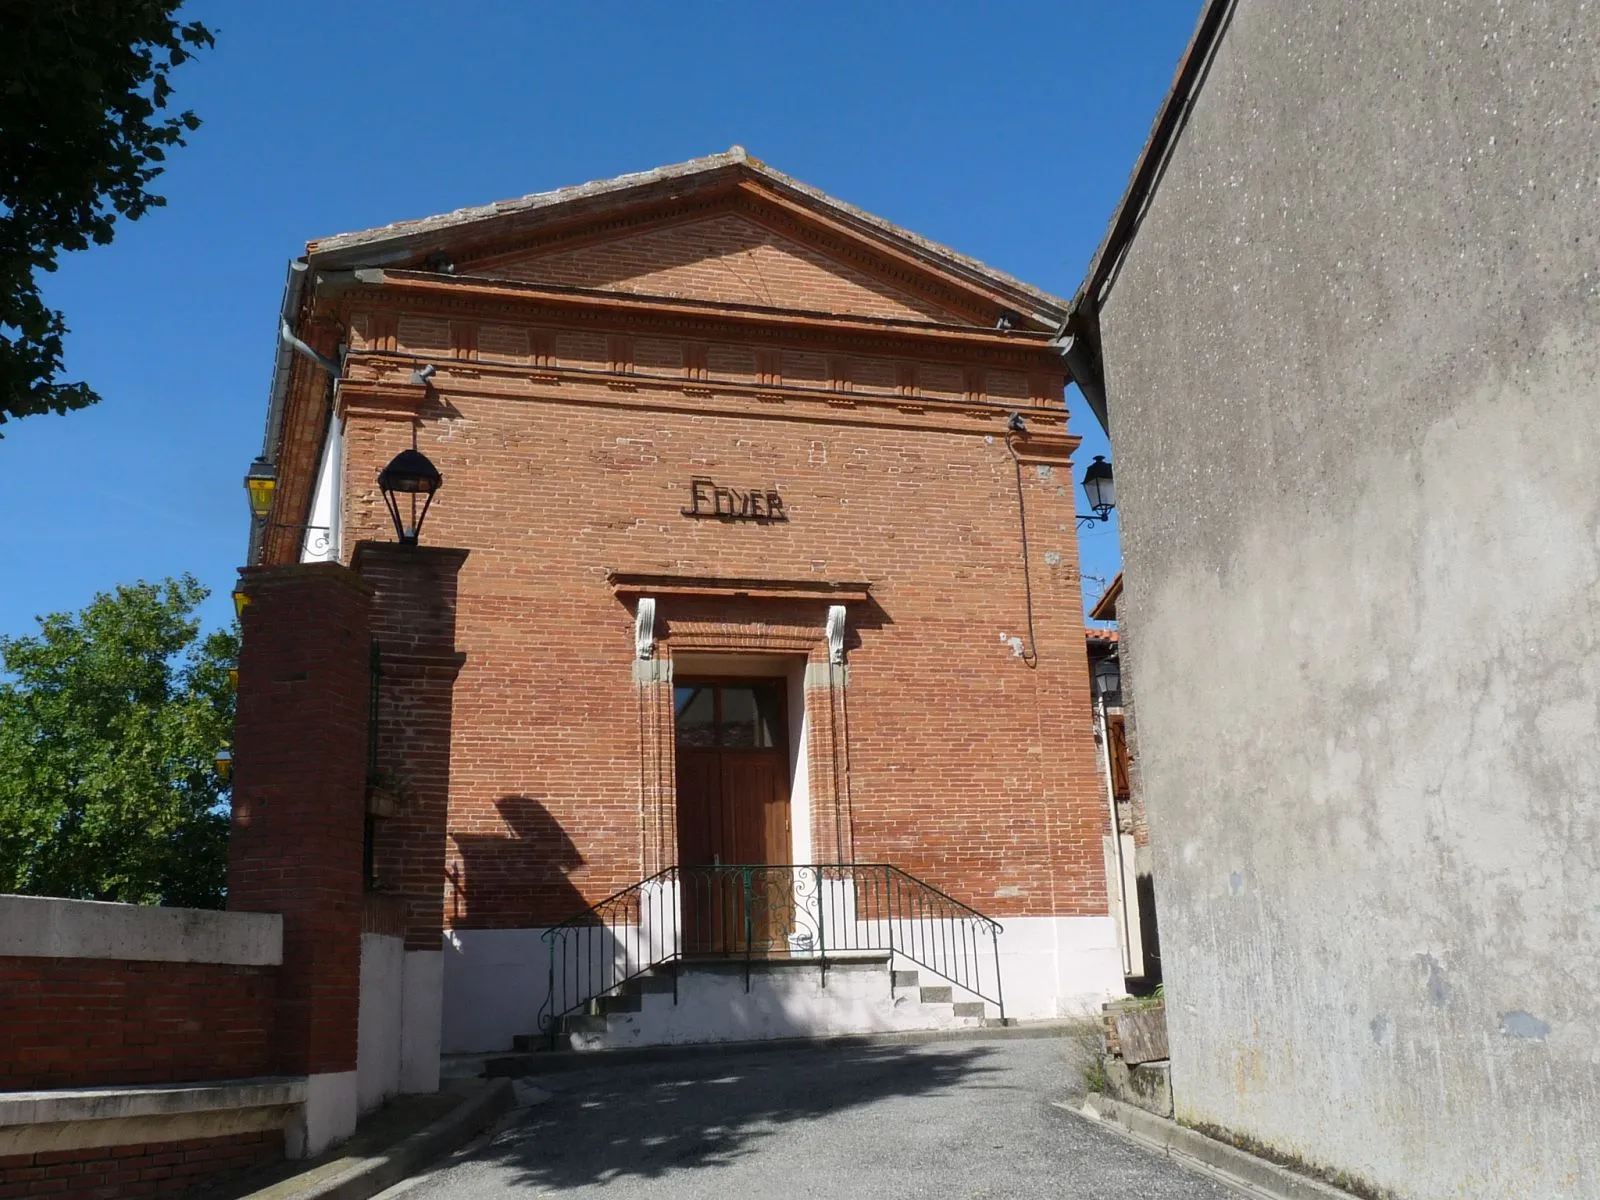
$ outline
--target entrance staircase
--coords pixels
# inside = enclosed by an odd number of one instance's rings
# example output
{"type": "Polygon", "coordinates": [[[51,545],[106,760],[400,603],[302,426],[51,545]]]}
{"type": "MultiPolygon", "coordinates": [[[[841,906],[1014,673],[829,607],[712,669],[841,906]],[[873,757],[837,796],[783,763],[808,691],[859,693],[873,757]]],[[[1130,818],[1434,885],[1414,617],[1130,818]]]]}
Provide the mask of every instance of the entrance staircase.
{"type": "Polygon", "coordinates": [[[548,955],[548,989],[540,1014],[540,1032],[517,1039],[519,1051],[539,1045],[580,1050],[974,1027],[1005,1022],[998,953],[999,923],[893,866],[881,864],[674,867],[624,890],[543,935],[548,955]]]}

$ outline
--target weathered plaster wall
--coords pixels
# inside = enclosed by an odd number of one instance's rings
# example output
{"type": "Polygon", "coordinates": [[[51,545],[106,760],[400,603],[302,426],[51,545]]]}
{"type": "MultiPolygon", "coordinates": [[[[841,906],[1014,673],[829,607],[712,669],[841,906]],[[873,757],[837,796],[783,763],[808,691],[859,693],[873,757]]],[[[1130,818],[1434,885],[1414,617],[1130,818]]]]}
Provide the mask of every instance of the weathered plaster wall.
{"type": "Polygon", "coordinates": [[[1600,13],[1577,0],[1502,5],[1435,0],[1290,6],[1242,0],[1199,103],[1102,318],[1129,587],[1123,608],[1156,866],[1178,1116],[1227,1127],[1412,1198],[1599,1197],[1596,975],[1600,919],[1600,476],[1600,127],[1600,13]]]}

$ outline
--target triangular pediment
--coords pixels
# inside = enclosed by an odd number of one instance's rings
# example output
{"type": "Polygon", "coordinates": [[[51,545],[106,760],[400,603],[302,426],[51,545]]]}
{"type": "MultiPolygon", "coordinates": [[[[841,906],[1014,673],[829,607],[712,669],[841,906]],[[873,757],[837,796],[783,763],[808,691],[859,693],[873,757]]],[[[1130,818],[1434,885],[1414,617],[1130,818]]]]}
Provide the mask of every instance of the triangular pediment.
{"type": "Polygon", "coordinates": [[[307,249],[310,262],[332,268],[391,268],[448,274],[465,284],[478,279],[862,318],[1055,332],[1065,312],[1065,302],[778,173],[736,147],[727,153],[651,171],[312,242],[307,249]]]}
{"type": "Polygon", "coordinates": [[[971,324],[976,318],[971,300],[940,303],[925,293],[913,275],[901,283],[866,250],[846,245],[819,245],[802,230],[784,231],[746,211],[731,207],[686,219],[670,219],[618,233],[563,239],[564,244],[458,264],[459,274],[654,296],[855,316],[971,324]]]}

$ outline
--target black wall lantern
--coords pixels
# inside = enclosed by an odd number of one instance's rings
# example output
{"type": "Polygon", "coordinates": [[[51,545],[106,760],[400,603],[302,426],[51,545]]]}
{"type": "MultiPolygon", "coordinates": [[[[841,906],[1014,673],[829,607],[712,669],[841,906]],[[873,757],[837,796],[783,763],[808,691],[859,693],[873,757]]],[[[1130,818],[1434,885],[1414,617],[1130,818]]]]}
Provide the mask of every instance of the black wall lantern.
{"type": "Polygon", "coordinates": [[[394,524],[399,542],[404,545],[417,545],[422,524],[434,495],[442,484],[442,477],[430,460],[416,449],[407,449],[398,454],[379,474],[378,483],[394,524]],[[402,496],[406,497],[407,512],[402,516],[402,496]]]}
{"type": "Polygon", "coordinates": [[[1120,666],[1117,655],[1108,655],[1094,663],[1093,674],[1098,694],[1102,701],[1111,702],[1110,698],[1119,694],[1121,689],[1120,666]]]}
{"type": "Polygon", "coordinates": [[[1090,526],[1107,521],[1110,513],[1115,506],[1115,491],[1112,465],[1097,454],[1085,472],[1082,483],[1092,515],[1079,514],[1077,518],[1079,522],[1090,526]]]}

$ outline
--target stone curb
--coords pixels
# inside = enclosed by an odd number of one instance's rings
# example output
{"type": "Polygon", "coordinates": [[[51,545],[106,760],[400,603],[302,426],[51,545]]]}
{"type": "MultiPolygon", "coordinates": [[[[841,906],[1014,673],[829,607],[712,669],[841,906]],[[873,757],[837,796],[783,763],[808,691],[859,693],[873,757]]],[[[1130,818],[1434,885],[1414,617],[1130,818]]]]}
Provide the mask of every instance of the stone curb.
{"type": "Polygon", "coordinates": [[[1164,1118],[1097,1093],[1089,1093],[1081,1107],[1059,1102],[1055,1105],[1096,1124],[1110,1128],[1144,1146],[1237,1189],[1247,1196],[1284,1200],[1352,1200],[1352,1194],[1294,1172],[1164,1118]]]}
{"type": "Polygon", "coordinates": [[[490,1081],[437,1120],[387,1148],[382,1153],[358,1159],[329,1174],[329,1167],[340,1167],[341,1159],[243,1197],[239,1200],[365,1200],[404,1180],[428,1163],[467,1142],[497,1118],[515,1106],[511,1081],[499,1079],[490,1081]]]}
{"type": "Polygon", "coordinates": [[[840,1035],[818,1037],[646,1046],[608,1050],[512,1052],[482,1055],[483,1074],[490,1078],[516,1078],[616,1064],[643,1064],[689,1058],[805,1050],[826,1050],[978,1040],[1023,1040],[1066,1037],[1085,1029],[1086,1019],[1072,1020],[1045,1020],[1005,1026],[840,1035]]]}

